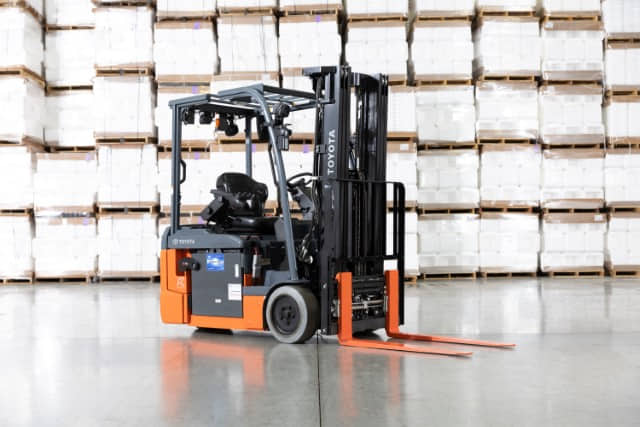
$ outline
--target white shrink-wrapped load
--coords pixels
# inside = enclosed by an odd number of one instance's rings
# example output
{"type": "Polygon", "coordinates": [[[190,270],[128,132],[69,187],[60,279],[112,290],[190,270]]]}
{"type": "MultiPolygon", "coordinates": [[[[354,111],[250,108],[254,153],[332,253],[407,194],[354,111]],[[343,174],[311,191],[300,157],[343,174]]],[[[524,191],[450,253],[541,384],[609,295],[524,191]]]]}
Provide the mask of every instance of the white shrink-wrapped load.
{"type": "Polygon", "coordinates": [[[376,17],[389,15],[398,16],[408,16],[409,1],[405,0],[346,0],[346,8],[349,16],[371,16],[376,17]]]}
{"type": "Polygon", "coordinates": [[[156,103],[154,85],[151,77],[143,76],[118,76],[116,77],[96,77],[93,84],[94,104],[93,108],[94,116],[94,135],[99,138],[120,137],[155,137],[154,112],[156,103]]]}
{"type": "MultiPolygon", "coordinates": [[[[212,166],[212,162],[216,161],[216,153],[200,152],[185,152],[181,154],[183,160],[186,164],[186,181],[181,187],[181,212],[199,212],[214,198],[210,191],[216,188],[216,181],[218,177],[215,170],[212,166]]],[[[169,212],[170,210],[172,192],[171,171],[171,153],[166,152],[158,154],[158,167],[159,171],[158,186],[161,208],[163,212],[169,212]]]]}
{"type": "Polygon", "coordinates": [[[100,146],[98,150],[98,204],[106,206],[127,207],[149,206],[158,203],[157,184],[158,171],[157,166],[157,148],[153,145],[127,145],[125,146],[100,146]]]}
{"type": "Polygon", "coordinates": [[[478,76],[536,76],[540,74],[541,49],[540,42],[539,17],[482,17],[473,35],[475,52],[474,71],[478,76]]]}
{"type": "Polygon", "coordinates": [[[242,16],[238,15],[224,15],[217,19],[218,43],[220,62],[220,69],[221,73],[232,72],[279,72],[278,47],[278,40],[276,30],[276,17],[269,15],[265,16],[253,15],[242,16]]]}
{"type": "Polygon", "coordinates": [[[7,77],[1,76],[0,81],[0,117],[0,140],[18,142],[27,137],[42,142],[43,132],[45,101],[44,89],[41,85],[31,80],[20,77],[7,77]]]}
{"type": "Polygon", "coordinates": [[[604,24],[608,37],[612,38],[621,37],[619,38],[640,37],[640,3],[636,0],[604,0],[602,3],[602,16],[604,24]]]}
{"type": "Polygon", "coordinates": [[[550,16],[570,16],[574,15],[583,16],[587,15],[590,16],[599,16],[601,12],[601,0],[542,0],[542,7],[545,15],[550,16]]]}
{"type": "Polygon", "coordinates": [[[612,207],[636,207],[640,206],[640,186],[637,185],[637,180],[640,175],[640,150],[624,148],[625,149],[608,149],[605,157],[604,168],[605,198],[607,206],[612,207]]]}
{"type": "MultiPolygon", "coordinates": [[[[417,148],[415,143],[411,142],[397,142],[387,141],[386,177],[387,181],[403,183],[405,188],[405,202],[407,206],[416,206],[418,197],[416,163],[417,165],[417,148]]],[[[387,201],[393,201],[393,194],[391,189],[387,189],[387,201]]]]}
{"type": "Polygon", "coordinates": [[[415,135],[417,130],[416,119],[416,111],[415,88],[408,86],[390,86],[388,97],[388,114],[387,131],[391,133],[407,133],[415,135]]]}
{"type": "Polygon", "coordinates": [[[158,216],[154,214],[112,214],[108,215],[100,215],[98,222],[98,276],[103,277],[121,277],[152,276],[158,273],[158,216]]]}
{"type": "Polygon", "coordinates": [[[335,66],[340,64],[342,42],[337,15],[293,15],[280,18],[279,23],[279,41],[280,65],[283,70],[294,68],[317,66],[335,66]]]}
{"type": "Polygon", "coordinates": [[[38,21],[28,12],[24,9],[11,7],[0,7],[0,68],[14,68],[25,67],[30,71],[40,76],[42,75],[42,65],[44,53],[42,39],[42,28],[38,21]]]}
{"type": "Polygon", "coordinates": [[[0,247],[0,279],[28,279],[32,277],[33,273],[32,243],[33,235],[33,226],[31,217],[27,215],[14,214],[0,216],[0,232],[3,237],[3,243],[0,247]]]}
{"type": "Polygon", "coordinates": [[[46,32],[45,69],[48,86],[90,86],[95,75],[94,60],[94,29],[75,29],[71,30],[59,30],[46,32]]]}
{"type": "MultiPolygon", "coordinates": [[[[309,109],[292,113],[285,119],[285,123],[290,124],[290,128],[293,133],[293,137],[302,137],[311,139],[315,130],[315,109],[309,109]]],[[[302,69],[289,69],[283,70],[282,83],[282,88],[291,89],[307,92],[313,92],[312,83],[310,78],[302,75],[302,69]]]]}
{"type": "Polygon", "coordinates": [[[116,67],[120,66],[151,67],[153,63],[153,9],[146,7],[101,7],[95,9],[95,63],[97,67],[116,67]]]}
{"type": "Polygon", "coordinates": [[[640,213],[634,212],[616,212],[610,214],[606,239],[606,264],[609,270],[617,272],[622,271],[636,271],[640,270],[640,213]]]}
{"type": "Polygon", "coordinates": [[[348,36],[345,51],[346,60],[351,67],[353,71],[372,74],[379,73],[387,74],[391,80],[406,80],[407,73],[408,47],[406,36],[406,26],[404,22],[349,22],[348,27],[348,36]]]}
{"type": "Polygon", "coordinates": [[[83,90],[51,91],[46,98],[46,119],[44,133],[47,145],[61,147],[88,147],[95,146],[93,116],[94,99],[92,90],[83,90]]]}
{"type": "Polygon", "coordinates": [[[97,252],[96,229],[96,219],[92,217],[77,217],[44,216],[35,218],[36,230],[36,236],[33,242],[33,255],[35,262],[35,272],[36,278],[72,277],[92,277],[95,273],[97,252]]]}
{"type": "Polygon", "coordinates": [[[472,16],[475,11],[475,0],[450,0],[446,1],[438,0],[415,0],[415,7],[416,15],[420,17],[437,17],[460,16],[472,16]]]}
{"type": "Polygon", "coordinates": [[[421,209],[433,210],[448,209],[462,209],[475,208],[479,206],[478,174],[479,164],[479,156],[477,150],[436,150],[432,151],[421,151],[418,157],[418,202],[421,209]]]}
{"type": "Polygon", "coordinates": [[[476,134],[478,139],[524,139],[535,140],[538,136],[539,121],[538,116],[538,91],[537,84],[533,82],[486,82],[477,82],[476,91],[476,134]]]}
{"type": "MultiPolygon", "coordinates": [[[[158,130],[158,134],[159,144],[163,146],[171,146],[172,140],[172,111],[169,105],[169,101],[204,93],[209,93],[211,87],[207,86],[195,85],[193,86],[162,86],[157,88],[157,106],[155,110],[155,118],[158,130]]],[[[215,138],[214,134],[215,126],[213,123],[208,125],[200,124],[198,119],[191,125],[182,125],[182,144],[184,147],[189,146],[194,146],[205,147],[212,143],[215,138]]]]}
{"type": "Polygon", "coordinates": [[[489,144],[482,147],[480,166],[480,187],[481,207],[535,207],[539,206],[541,179],[541,165],[542,157],[540,147],[536,145],[518,145],[510,144],[506,146],[502,144],[491,145],[489,144]]]}
{"type": "Polygon", "coordinates": [[[632,90],[640,88],[640,73],[636,70],[640,69],[640,44],[634,43],[617,43],[609,42],[606,47],[605,54],[605,85],[608,90],[632,90]]]}
{"type": "MultiPolygon", "coordinates": [[[[212,146],[210,167],[213,180],[210,185],[210,189],[215,188],[218,177],[223,173],[230,172],[247,173],[246,168],[245,143],[232,143],[230,144],[215,144],[212,146]]],[[[252,162],[253,172],[252,176],[254,180],[264,183],[268,188],[268,200],[276,200],[275,188],[271,174],[269,159],[267,151],[267,144],[263,143],[254,143],[252,151],[252,162]]]]}
{"type": "Polygon", "coordinates": [[[441,80],[467,80],[472,78],[472,66],[474,55],[474,49],[471,34],[471,22],[461,22],[417,21],[414,25],[413,40],[411,48],[413,65],[416,81],[424,80],[428,81],[441,80]]]}
{"type": "Polygon", "coordinates": [[[60,153],[40,153],[36,154],[37,166],[34,178],[34,209],[37,215],[54,215],[62,213],[90,213],[94,211],[97,189],[97,165],[95,152],[81,153],[64,152],[60,153]]]}
{"type": "MultiPolygon", "coordinates": [[[[405,275],[416,276],[420,273],[419,265],[418,246],[418,216],[416,212],[405,212],[405,233],[404,237],[405,241],[404,256],[404,271],[405,275]]],[[[393,243],[395,237],[393,233],[393,213],[387,213],[386,222],[386,255],[393,255],[393,243]]],[[[397,261],[393,260],[388,260],[384,262],[384,270],[393,270],[397,269],[397,261]]]]}
{"type": "Polygon", "coordinates": [[[598,149],[554,149],[544,151],[542,165],[542,182],[541,203],[543,207],[554,209],[568,209],[572,208],[585,209],[598,209],[604,205],[604,150],[598,149]]]}
{"type": "Polygon", "coordinates": [[[194,17],[196,18],[214,16],[216,15],[216,0],[158,0],[156,5],[157,15],[160,18],[183,18],[194,17]]]}
{"type": "Polygon", "coordinates": [[[0,180],[5,183],[10,183],[10,185],[0,185],[0,209],[6,210],[19,209],[28,209],[33,207],[33,173],[35,169],[35,157],[28,147],[24,146],[0,146],[0,180]]]}
{"type": "Polygon", "coordinates": [[[604,63],[602,44],[604,37],[602,23],[597,21],[576,22],[568,21],[548,21],[543,24],[541,35],[542,39],[542,75],[544,80],[579,80],[598,81],[603,79],[604,63]]]}
{"type": "Polygon", "coordinates": [[[538,268],[538,255],[540,247],[539,219],[537,214],[523,213],[506,213],[488,212],[482,213],[480,221],[479,243],[480,271],[490,273],[515,272],[523,272],[536,273],[538,268]]]}
{"type": "Polygon", "coordinates": [[[268,10],[276,8],[278,4],[277,0],[217,0],[217,6],[221,12],[228,12],[245,11],[264,10],[268,10]]]}
{"type": "Polygon", "coordinates": [[[603,95],[601,86],[587,85],[550,85],[540,87],[539,107],[540,111],[540,135],[544,144],[550,145],[579,144],[587,145],[604,143],[605,137],[602,109],[602,101],[603,95]]]}
{"type": "Polygon", "coordinates": [[[626,97],[613,97],[607,100],[604,109],[604,117],[606,129],[606,136],[609,143],[614,145],[640,142],[640,120],[637,119],[640,117],[640,99],[636,97],[626,97]]]}
{"type": "Polygon", "coordinates": [[[191,83],[196,82],[209,83],[212,75],[216,72],[218,63],[217,50],[214,34],[213,21],[190,21],[186,22],[172,21],[163,21],[155,24],[154,43],[154,55],[156,79],[160,83],[191,83]]]}
{"type": "Polygon", "coordinates": [[[318,12],[338,10],[342,10],[342,0],[279,0],[280,9],[291,12],[318,12]]]}
{"type": "Polygon", "coordinates": [[[543,272],[582,271],[600,271],[604,265],[605,236],[607,225],[607,220],[605,214],[593,213],[553,213],[544,215],[542,223],[542,237],[541,244],[540,265],[543,272]]]}
{"type": "Polygon", "coordinates": [[[93,11],[94,6],[91,0],[47,0],[46,9],[46,21],[48,26],[61,27],[67,26],[82,27],[89,27],[95,25],[95,19],[93,11]]]}
{"type": "Polygon", "coordinates": [[[479,214],[430,214],[420,216],[418,226],[418,243],[420,272],[427,274],[464,273],[473,273],[478,271],[479,265],[479,214]]]}
{"type": "Polygon", "coordinates": [[[416,88],[415,96],[416,100],[416,121],[418,137],[421,144],[434,145],[468,145],[474,143],[476,134],[475,130],[476,110],[474,102],[474,87],[469,85],[459,86],[427,86],[416,88]]]}
{"type": "Polygon", "coordinates": [[[476,5],[478,10],[491,12],[496,11],[512,11],[516,12],[523,11],[536,11],[538,4],[538,0],[476,0],[476,5]]]}

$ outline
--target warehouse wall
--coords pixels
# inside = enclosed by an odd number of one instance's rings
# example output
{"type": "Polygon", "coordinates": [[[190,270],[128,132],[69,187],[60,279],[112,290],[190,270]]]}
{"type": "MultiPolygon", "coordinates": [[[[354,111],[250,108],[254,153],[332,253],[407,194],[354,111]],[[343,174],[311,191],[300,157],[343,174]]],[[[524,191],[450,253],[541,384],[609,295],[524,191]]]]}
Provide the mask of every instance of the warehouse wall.
{"type": "MultiPolygon", "coordinates": [[[[437,0],[393,1],[209,0],[138,2],[99,2],[63,0],[30,1],[0,6],[0,105],[4,113],[0,119],[0,227],[7,242],[0,247],[0,279],[6,281],[157,278],[159,238],[166,224],[171,189],[169,181],[170,99],[262,81],[308,91],[308,81],[300,75],[302,67],[347,63],[358,71],[390,75],[388,179],[403,181],[407,189],[407,274],[436,277],[549,273],[579,275],[640,271],[640,160],[640,73],[640,4],[632,0],[542,0],[437,0]]],[[[211,125],[185,126],[183,136],[189,172],[184,194],[186,221],[198,222],[197,214],[220,172],[245,168],[240,139],[216,134],[211,125]]],[[[292,116],[292,150],[284,154],[289,174],[312,168],[313,114],[292,116]]],[[[254,159],[255,176],[270,186],[270,209],[276,201],[264,144],[256,144],[254,159]]]]}

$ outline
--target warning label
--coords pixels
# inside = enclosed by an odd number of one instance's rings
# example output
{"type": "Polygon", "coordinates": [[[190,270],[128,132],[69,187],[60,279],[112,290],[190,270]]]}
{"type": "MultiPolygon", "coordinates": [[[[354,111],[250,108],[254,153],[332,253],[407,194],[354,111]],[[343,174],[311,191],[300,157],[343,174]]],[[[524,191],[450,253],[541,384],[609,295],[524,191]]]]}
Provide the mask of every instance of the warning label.
{"type": "Polygon", "coordinates": [[[231,301],[241,301],[242,299],[242,295],[241,284],[235,284],[229,283],[228,286],[228,300],[231,301]]]}

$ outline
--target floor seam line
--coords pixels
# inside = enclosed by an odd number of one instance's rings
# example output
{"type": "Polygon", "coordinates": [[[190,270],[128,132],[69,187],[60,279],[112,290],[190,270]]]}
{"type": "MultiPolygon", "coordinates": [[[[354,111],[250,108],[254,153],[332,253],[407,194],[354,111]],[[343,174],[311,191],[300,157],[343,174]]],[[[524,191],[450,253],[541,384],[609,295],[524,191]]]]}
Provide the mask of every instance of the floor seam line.
{"type": "Polygon", "coordinates": [[[321,397],[320,362],[320,354],[319,350],[320,342],[320,334],[316,332],[316,350],[317,372],[317,379],[318,401],[318,406],[319,426],[322,427],[322,410],[321,397]]]}

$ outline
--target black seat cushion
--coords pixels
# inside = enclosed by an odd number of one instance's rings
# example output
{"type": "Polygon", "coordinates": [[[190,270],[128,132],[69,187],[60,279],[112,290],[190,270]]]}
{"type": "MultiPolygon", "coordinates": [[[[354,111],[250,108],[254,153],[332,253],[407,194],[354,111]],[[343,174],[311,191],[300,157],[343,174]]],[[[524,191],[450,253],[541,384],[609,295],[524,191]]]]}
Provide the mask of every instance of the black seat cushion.
{"type": "Polygon", "coordinates": [[[236,216],[241,216],[258,217],[263,216],[264,205],[268,197],[268,189],[266,185],[254,180],[246,174],[229,172],[219,176],[216,183],[216,191],[211,191],[216,195],[228,200],[230,209],[229,215],[236,216]]]}

